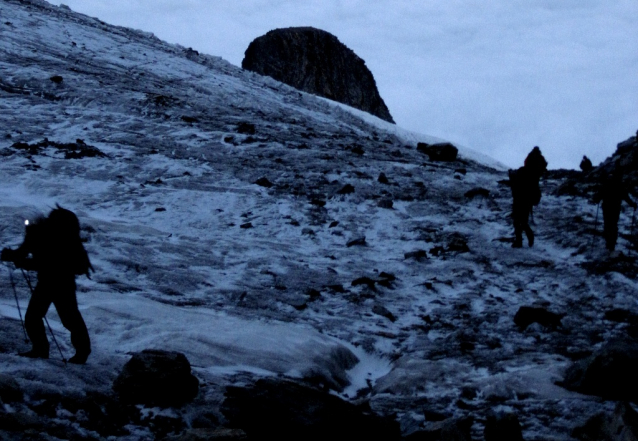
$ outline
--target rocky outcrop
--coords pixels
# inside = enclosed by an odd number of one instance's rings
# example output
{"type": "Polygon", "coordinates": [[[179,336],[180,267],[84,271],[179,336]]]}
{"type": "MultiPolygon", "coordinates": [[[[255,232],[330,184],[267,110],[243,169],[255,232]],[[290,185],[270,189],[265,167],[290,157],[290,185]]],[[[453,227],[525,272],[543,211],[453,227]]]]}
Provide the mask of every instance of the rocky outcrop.
{"type": "Polygon", "coordinates": [[[311,27],[295,27],[273,30],[253,41],[245,52],[242,68],[271,77],[298,89],[343,103],[372,114],[387,121],[394,123],[387,107],[378,92],[374,78],[364,61],[342,43],[333,34],[311,27]]]}

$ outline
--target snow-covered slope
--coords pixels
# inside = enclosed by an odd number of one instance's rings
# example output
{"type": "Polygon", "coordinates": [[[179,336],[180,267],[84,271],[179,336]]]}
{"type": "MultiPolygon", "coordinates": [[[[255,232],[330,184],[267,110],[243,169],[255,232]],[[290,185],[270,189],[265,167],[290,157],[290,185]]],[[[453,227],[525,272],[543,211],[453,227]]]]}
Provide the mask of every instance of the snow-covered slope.
{"type": "MultiPolygon", "coordinates": [[[[461,160],[454,163],[432,163],[416,149],[416,143],[437,141],[392,127],[376,119],[237,68],[223,60],[159,41],[151,35],[113,26],[42,2],[9,0],[0,5],[0,245],[13,247],[21,242],[24,218],[46,213],[57,203],[78,213],[95,271],[92,280],[78,279],[80,308],[89,328],[94,350],[86,366],[68,366],[54,360],[34,361],[15,356],[25,345],[6,268],[0,285],[0,372],[13,376],[31,398],[41,393],[81,394],[93,389],[106,394],[130,352],[152,347],[186,353],[212,407],[219,404],[226,386],[265,376],[284,375],[326,385],[346,398],[367,399],[375,412],[396,415],[405,433],[427,426],[424,410],[447,416],[474,415],[477,434],[487,413],[497,408],[517,412],[527,439],[564,439],[592,413],[611,406],[554,386],[569,363],[611,336],[624,332],[622,326],[601,320],[606,310],[617,307],[635,310],[636,281],[618,273],[590,276],[581,266],[600,256],[601,240],[590,236],[597,208],[578,198],[559,198],[548,194],[558,183],[545,181],[543,200],[535,212],[537,243],[533,249],[512,250],[509,188],[498,183],[507,176],[498,163],[461,149],[461,160]],[[521,305],[539,305],[566,315],[560,333],[536,326],[519,333],[512,318],[521,305]],[[484,188],[475,198],[467,191],[484,188]]],[[[73,350],[53,308],[49,320],[67,358],[73,350]]],[[[28,289],[15,271],[22,310],[28,302],[28,289]]],[[[148,432],[131,430],[131,438],[148,436],[148,432]]],[[[621,226],[632,222],[623,215],[621,226]]]]}

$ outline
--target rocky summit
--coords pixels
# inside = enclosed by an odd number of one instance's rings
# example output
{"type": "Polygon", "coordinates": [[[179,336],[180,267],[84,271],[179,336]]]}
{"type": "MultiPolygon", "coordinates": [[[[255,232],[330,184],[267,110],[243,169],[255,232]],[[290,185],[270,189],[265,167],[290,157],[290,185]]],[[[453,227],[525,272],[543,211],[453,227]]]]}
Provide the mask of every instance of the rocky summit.
{"type": "MultiPolygon", "coordinates": [[[[0,5],[0,245],[14,249],[24,240],[25,221],[47,213],[58,204],[78,214],[83,242],[96,272],[76,279],[78,304],[91,338],[92,351],[85,365],[65,364],[75,349],[54,307],[48,313],[49,359],[18,357],[30,348],[21,324],[37,276],[3,261],[0,276],[0,440],[138,440],[372,438],[418,440],[525,440],[628,439],[635,431],[638,321],[635,218],[632,209],[621,212],[616,252],[607,253],[602,235],[602,218],[591,198],[595,187],[581,171],[549,171],[540,181],[542,199],[533,211],[534,247],[513,248],[512,197],[507,170],[496,161],[449,141],[410,132],[362,111],[290,87],[279,81],[239,68],[219,58],[165,42],[148,33],[115,26],[39,0],[3,0],[0,5]],[[566,193],[560,189],[576,175],[583,184],[566,193]]],[[[613,160],[631,168],[637,146],[633,132],[613,160]]]]}
{"type": "Polygon", "coordinates": [[[310,27],[295,27],[273,30],[251,42],[245,53],[245,57],[242,63],[243,68],[260,74],[266,75],[300,90],[340,102],[367,112],[389,122],[394,122],[387,107],[379,94],[374,77],[363,60],[331,34],[325,31],[310,27]]]}

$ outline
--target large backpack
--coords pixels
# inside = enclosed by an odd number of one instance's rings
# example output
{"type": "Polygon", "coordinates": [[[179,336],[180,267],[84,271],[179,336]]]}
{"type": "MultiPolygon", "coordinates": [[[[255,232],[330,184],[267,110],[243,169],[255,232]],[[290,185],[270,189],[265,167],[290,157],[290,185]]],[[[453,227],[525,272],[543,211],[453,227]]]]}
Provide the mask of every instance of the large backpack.
{"type": "Polygon", "coordinates": [[[520,199],[527,202],[532,205],[538,205],[541,199],[541,194],[539,182],[533,173],[526,167],[521,167],[518,169],[508,171],[512,194],[515,199],[520,199]]]}
{"type": "Polygon", "coordinates": [[[63,268],[76,275],[86,275],[90,278],[90,272],[93,268],[80,236],[80,225],[77,216],[71,211],[63,208],[58,205],[49,215],[44,221],[47,246],[48,247],[47,254],[54,258],[53,253],[57,254],[57,258],[61,260],[55,265],[63,268]]]}

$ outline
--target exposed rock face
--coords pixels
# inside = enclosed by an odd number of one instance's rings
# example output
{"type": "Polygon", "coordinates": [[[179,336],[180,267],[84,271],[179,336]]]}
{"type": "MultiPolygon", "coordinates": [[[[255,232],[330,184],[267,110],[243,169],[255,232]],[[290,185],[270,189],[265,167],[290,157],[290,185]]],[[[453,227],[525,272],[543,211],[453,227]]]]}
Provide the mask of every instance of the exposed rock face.
{"type": "Polygon", "coordinates": [[[367,112],[387,121],[394,123],[387,107],[379,94],[372,74],[366,66],[365,62],[330,33],[311,27],[296,27],[273,30],[253,41],[245,52],[242,68],[271,77],[298,89],[343,103],[367,112]]]}
{"type": "Polygon", "coordinates": [[[123,402],[144,404],[152,406],[173,407],[182,405],[194,399],[198,392],[199,382],[191,373],[190,363],[183,354],[176,352],[156,350],[146,350],[134,354],[114,383],[113,388],[123,402]]]}

